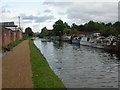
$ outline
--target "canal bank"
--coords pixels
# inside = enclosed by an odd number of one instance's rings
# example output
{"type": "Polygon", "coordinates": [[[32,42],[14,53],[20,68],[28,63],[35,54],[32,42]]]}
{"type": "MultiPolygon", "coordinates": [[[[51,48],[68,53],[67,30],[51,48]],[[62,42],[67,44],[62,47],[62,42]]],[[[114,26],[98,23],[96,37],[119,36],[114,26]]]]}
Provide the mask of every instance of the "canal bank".
{"type": "Polygon", "coordinates": [[[44,57],[34,44],[33,41],[30,40],[29,42],[30,50],[30,59],[32,67],[32,77],[34,85],[34,88],[65,88],[64,84],[62,82],[58,77],[49,66],[48,63],[44,57]]]}

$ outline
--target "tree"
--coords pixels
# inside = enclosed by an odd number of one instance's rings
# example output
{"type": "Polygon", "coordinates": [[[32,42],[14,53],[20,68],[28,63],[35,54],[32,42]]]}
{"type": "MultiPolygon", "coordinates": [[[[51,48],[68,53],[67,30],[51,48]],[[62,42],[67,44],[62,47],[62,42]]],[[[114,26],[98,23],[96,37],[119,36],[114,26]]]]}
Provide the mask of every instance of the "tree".
{"type": "Polygon", "coordinates": [[[110,26],[108,27],[112,26],[112,23],[107,23],[106,26],[110,26]]]}
{"type": "Polygon", "coordinates": [[[71,30],[69,25],[65,22],[64,25],[65,27],[63,31],[64,34],[70,34],[71,30]]]}
{"type": "Polygon", "coordinates": [[[77,34],[79,29],[79,26],[74,23],[71,25],[71,34],[77,34]]]}
{"type": "Polygon", "coordinates": [[[72,29],[66,28],[64,30],[64,34],[70,34],[71,30],[72,29]]]}
{"type": "Polygon", "coordinates": [[[29,27],[28,26],[25,30],[25,34],[29,35],[27,36],[32,36],[33,34],[32,29],[29,27]]]}
{"type": "Polygon", "coordinates": [[[83,25],[79,25],[78,30],[81,31],[85,31],[85,26],[83,25]]]}
{"type": "Polygon", "coordinates": [[[113,25],[113,26],[118,32],[119,35],[120,33],[120,22],[115,22],[113,25]]]}
{"type": "Polygon", "coordinates": [[[93,21],[89,21],[89,22],[85,24],[86,28],[87,33],[88,32],[91,32],[95,30],[95,23],[93,21]]]}
{"type": "Polygon", "coordinates": [[[104,29],[104,23],[100,23],[92,21],[89,21],[89,22],[85,24],[86,30],[86,32],[93,32],[95,30],[99,30],[97,31],[104,29]]]}
{"type": "Polygon", "coordinates": [[[53,26],[53,30],[56,36],[60,36],[64,34],[65,25],[64,25],[63,21],[59,19],[58,22],[57,20],[53,26]]]}
{"type": "Polygon", "coordinates": [[[41,30],[41,36],[47,36],[48,34],[48,29],[45,27],[44,26],[41,30]]]}
{"type": "Polygon", "coordinates": [[[70,26],[65,22],[64,24],[65,28],[70,29],[70,26]]]}
{"type": "Polygon", "coordinates": [[[73,23],[71,27],[73,29],[74,29],[78,30],[79,26],[74,23],[73,23]]]}
{"type": "Polygon", "coordinates": [[[105,27],[103,23],[94,22],[94,30],[100,31],[104,29],[105,27]]]}
{"type": "Polygon", "coordinates": [[[77,29],[71,29],[70,33],[75,35],[79,32],[78,31],[77,29]]]}
{"type": "Polygon", "coordinates": [[[55,36],[55,32],[54,34],[53,30],[49,30],[48,32],[48,36],[55,36]]]}
{"type": "Polygon", "coordinates": [[[118,33],[118,32],[114,27],[110,27],[110,25],[108,28],[108,26],[104,28],[101,32],[102,35],[104,36],[115,35],[115,37],[118,33]]]}

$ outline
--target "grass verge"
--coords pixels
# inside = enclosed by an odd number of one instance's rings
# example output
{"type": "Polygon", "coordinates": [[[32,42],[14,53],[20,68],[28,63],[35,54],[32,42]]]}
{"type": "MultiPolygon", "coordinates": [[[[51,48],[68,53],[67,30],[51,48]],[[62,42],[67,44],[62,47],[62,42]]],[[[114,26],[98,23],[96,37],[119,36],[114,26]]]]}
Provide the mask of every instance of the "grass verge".
{"type": "Polygon", "coordinates": [[[36,47],[33,42],[32,40],[29,41],[30,51],[30,59],[32,67],[32,72],[33,76],[32,77],[34,85],[34,88],[65,88],[63,83],[62,82],[49,66],[48,63],[44,57],[36,47]]]}
{"type": "Polygon", "coordinates": [[[9,51],[14,47],[16,46],[23,41],[29,39],[29,37],[25,37],[23,34],[23,38],[21,40],[17,40],[12,42],[7,45],[3,46],[1,44],[0,49],[2,49],[3,52],[9,51]]]}
{"type": "Polygon", "coordinates": [[[9,51],[14,47],[16,46],[24,40],[24,39],[20,40],[17,40],[13,42],[12,42],[9,44],[5,46],[2,46],[2,49],[5,53],[5,51],[9,51]]]}
{"type": "Polygon", "coordinates": [[[0,51],[2,49],[2,45],[0,45],[0,51]]]}

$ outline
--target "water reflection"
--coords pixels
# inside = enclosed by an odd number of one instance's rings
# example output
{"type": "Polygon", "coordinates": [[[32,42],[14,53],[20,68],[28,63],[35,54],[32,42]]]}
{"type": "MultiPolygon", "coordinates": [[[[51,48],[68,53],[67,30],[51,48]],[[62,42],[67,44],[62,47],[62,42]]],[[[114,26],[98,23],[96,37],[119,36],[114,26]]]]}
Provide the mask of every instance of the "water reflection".
{"type": "Polygon", "coordinates": [[[62,49],[63,46],[63,42],[55,41],[54,40],[53,44],[55,48],[62,49]]]}
{"type": "Polygon", "coordinates": [[[67,43],[59,42],[41,42],[39,39],[34,41],[36,45],[41,51],[47,60],[50,66],[63,82],[67,88],[105,88],[105,87],[110,88],[117,88],[118,86],[118,65],[120,61],[119,61],[120,59],[118,54],[112,53],[107,52],[102,49],[98,49],[90,47],[84,46],[78,46],[67,43]]]}

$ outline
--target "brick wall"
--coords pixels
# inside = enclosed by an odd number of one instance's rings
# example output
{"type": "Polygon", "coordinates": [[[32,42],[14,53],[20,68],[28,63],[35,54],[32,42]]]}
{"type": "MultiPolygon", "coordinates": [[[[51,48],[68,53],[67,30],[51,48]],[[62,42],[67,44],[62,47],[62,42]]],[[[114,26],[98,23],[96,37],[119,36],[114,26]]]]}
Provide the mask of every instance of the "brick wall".
{"type": "Polygon", "coordinates": [[[22,38],[22,32],[18,30],[13,31],[13,30],[2,27],[1,29],[0,27],[0,41],[1,39],[0,45],[6,45],[16,40],[21,40],[22,38]]]}

